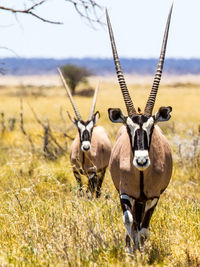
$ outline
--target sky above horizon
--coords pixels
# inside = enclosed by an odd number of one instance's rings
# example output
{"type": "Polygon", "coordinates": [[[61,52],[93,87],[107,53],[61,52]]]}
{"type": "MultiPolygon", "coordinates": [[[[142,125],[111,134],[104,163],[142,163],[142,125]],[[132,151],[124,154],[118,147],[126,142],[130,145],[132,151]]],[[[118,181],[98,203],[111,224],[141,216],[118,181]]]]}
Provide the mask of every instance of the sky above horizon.
{"type": "MultiPolygon", "coordinates": [[[[91,57],[110,58],[112,55],[109,38],[106,26],[96,26],[96,30],[92,29],[77,13],[72,5],[62,0],[51,0],[36,10],[36,12],[45,18],[57,21],[62,21],[64,25],[55,25],[42,22],[33,17],[21,14],[16,17],[12,14],[1,10],[1,19],[0,28],[1,32],[0,57],[25,57],[60,58],[78,57],[76,58],[91,57]],[[9,48],[10,50],[2,48],[4,47],[9,48]]],[[[158,58],[160,51],[163,35],[168,14],[172,1],[168,0],[102,0],[97,2],[107,7],[111,21],[119,54],[120,57],[135,58],[158,58]]],[[[199,32],[200,24],[200,0],[175,0],[170,27],[166,57],[171,58],[200,58],[200,36],[199,32]]],[[[0,2],[0,4],[7,5],[5,0],[0,2]]],[[[19,0],[15,0],[15,7],[17,7],[19,0]]],[[[105,21],[105,16],[101,18],[105,21]]]]}

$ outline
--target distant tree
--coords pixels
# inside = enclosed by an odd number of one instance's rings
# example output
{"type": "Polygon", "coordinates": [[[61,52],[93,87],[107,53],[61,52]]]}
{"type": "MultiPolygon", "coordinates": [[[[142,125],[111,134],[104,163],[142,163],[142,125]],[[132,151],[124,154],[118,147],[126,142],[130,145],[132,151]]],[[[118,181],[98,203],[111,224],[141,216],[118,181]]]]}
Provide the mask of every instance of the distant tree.
{"type": "Polygon", "coordinates": [[[71,90],[73,96],[75,94],[75,90],[78,84],[82,82],[87,82],[87,77],[92,75],[91,70],[90,72],[87,68],[74,65],[70,64],[69,65],[65,65],[61,67],[62,72],[65,79],[67,83],[71,90]]]}

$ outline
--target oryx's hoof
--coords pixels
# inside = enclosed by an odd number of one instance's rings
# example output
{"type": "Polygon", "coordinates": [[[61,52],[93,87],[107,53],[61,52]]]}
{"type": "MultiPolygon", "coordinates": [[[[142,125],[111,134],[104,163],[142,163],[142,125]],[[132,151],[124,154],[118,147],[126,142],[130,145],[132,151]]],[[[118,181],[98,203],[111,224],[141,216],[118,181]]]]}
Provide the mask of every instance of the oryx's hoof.
{"type": "Polygon", "coordinates": [[[145,228],[142,228],[138,233],[138,239],[140,250],[144,245],[145,241],[148,239],[149,235],[149,229],[145,228]]]}
{"type": "Polygon", "coordinates": [[[78,194],[78,197],[84,197],[84,193],[82,189],[79,189],[78,192],[77,196],[78,194]]]}
{"type": "Polygon", "coordinates": [[[92,194],[89,190],[87,191],[86,192],[87,198],[90,200],[92,200],[93,196],[92,194]]]}
{"type": "Polygon", "coordinates": [[[133,255],[134,251],[132,247],[131,246],[127,247],[126,245],[125,249],[125,253],[132,255],[133,255]]]}

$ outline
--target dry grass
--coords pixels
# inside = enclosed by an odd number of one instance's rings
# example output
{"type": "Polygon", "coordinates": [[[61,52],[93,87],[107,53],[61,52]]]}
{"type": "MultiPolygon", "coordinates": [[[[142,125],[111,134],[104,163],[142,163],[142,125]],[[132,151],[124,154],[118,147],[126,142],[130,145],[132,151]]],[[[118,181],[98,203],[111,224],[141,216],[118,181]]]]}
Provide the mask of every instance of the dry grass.
{"type": "MultiPolygon", "coordinates": [[[[6,130],[0,140],[0,179],[0,261],[0,265],[58,266],[200,266],[200,172],[198,127],[200,116],[199,102],[200,96],[200,86],[180,84],[176,87],[164,85],[160,89],[155,109],[162,105],[169,105],[173,107],[172,118],[169,122],[161,125],[171,144],[174,154],[174,165],[173,178],[168,188],[161,198],[151,221],[151,234],[143,254],[138,253],[132,257],[124,252],[124,235],[125,231],[122,221],[122,214],[117,193],[114,189],[110,175],[107,171],[102,190],[102,198],[90,201],[84,198],[78,198],[75,180],[71,171],[68,152],[54,161],[45,159],[40,148],[33,154],[29,143],[20,131],[19,122],[20,103],[19,96],[20,88],[13,87],[1,88],[1,106],[0,111],[5,113],[6,124],[9,117],[15,116],[17,120],[17,128],[11,132],[6,130]],[[193,152],[188,154],[188,150],[193,152]]],[[[41,119],[48,117],[56,137],[61,142],[61,133],[64,127],[59,112],[62,106],[67,126],[71,125],[65,111],[69,110],[73,114],[71,106],[62,87],[48,87],[42,89],[42,94],[34,95],[27,90],[40,91],[36,88],[27,87],[22,90],[27,91],[24,100],[24,125],[28,133],[32,135],[37,146],[41,146],[42,129],[35,120],[27,104],[30,103],[41,119]]],[[[107,107],[119,107],[125,110],[120,91],[117,84],[106,81],[101,83],[97,106],[101,113],[100,124],[105,126],[113,142],[119,125],[114,125],[109,122],[107,114],[107,107]]],[[[134,104],[143,108],[149,92],[150,85],[129,85],[134,104]]],[[[87,118],[92,100],[91,98],[75,97],[76,102],[84,118],[87,118]]],[[[75,129],[69,133],[75,136],[75,129]]],[[[70,144],[71,140],[65,139],[70,144]]]]}

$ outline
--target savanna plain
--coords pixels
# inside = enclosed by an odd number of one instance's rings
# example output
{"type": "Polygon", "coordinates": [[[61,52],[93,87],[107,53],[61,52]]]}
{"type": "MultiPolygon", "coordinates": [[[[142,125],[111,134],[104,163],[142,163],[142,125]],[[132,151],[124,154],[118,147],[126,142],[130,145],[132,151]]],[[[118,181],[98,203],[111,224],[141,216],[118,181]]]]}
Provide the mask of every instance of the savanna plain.
{"type": "MultiPolygon", "coordinates": [[[[123,225],[121,209],[118,194],[113,185],[109,170],[107,170],[100,198],[89,200],[85,197],[79,197],[77,193],[77,185],[71,169],[69,158],[69,147],[76,134],[76,130],[69,119],[66,111],[73,115],[72,107],[62,86],[19,86],[9,85],[0,87],[0,180],[0,265],[5,266],[149,266],[200,266],[200,104],[200,83],[170,83],[166,83],[159,88],[154,113],[161,106],[173,106],[172,117],[167,123],[159,123],[170,144],[173,152],[174,167],[172,179],[167,189],[162,195],[151,220],[150,229],[150,236],[142,253],[138,252],[130,256],[125,250],[125,229],[123,225]]],[[[106,110],[110,107],[119,107],[126,113],[125,107],[117,81],[101,80],[96,108],[101,114],[98,124],[104,126],[108,132],[113,146],[119,125],[110,123],[106,110]]],[[[148,83],[129,83],[130,92],[135,106],[143,109],[151,87],[148,83]]],[[[88,118],[93,97],[86,97],[78,95],[74,99],[83,118],[88,118]]],[[[94,88],[97,82],[95,78],[90,82],[94,88]]],[[[85,188],[87,180],[83,177],[85,188]]]]}

